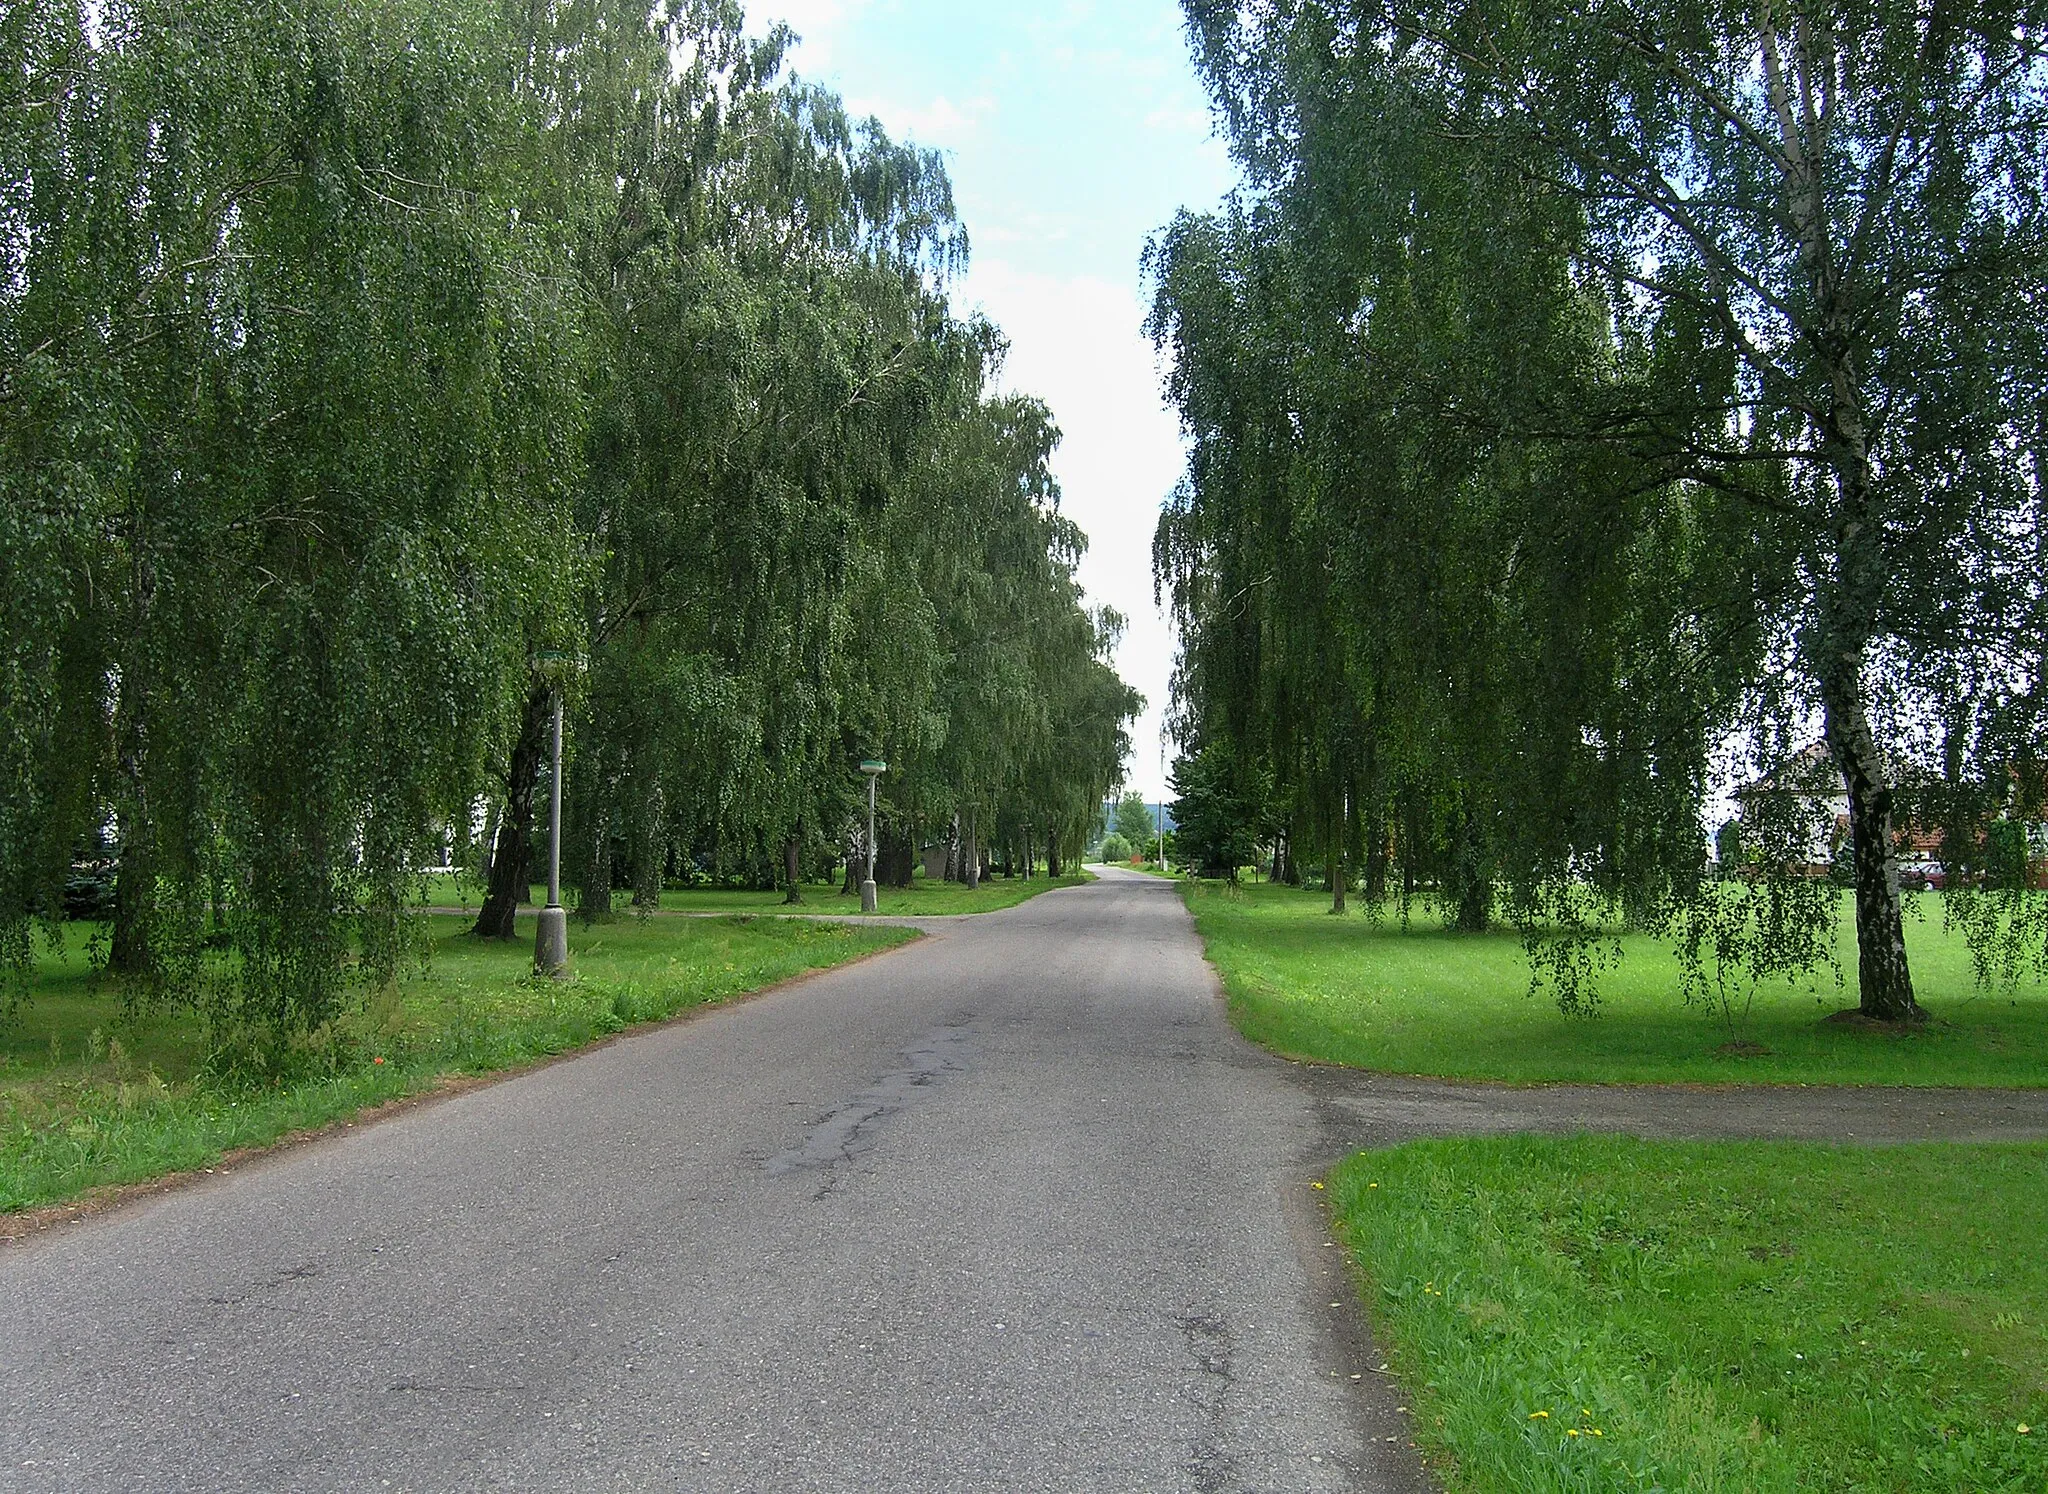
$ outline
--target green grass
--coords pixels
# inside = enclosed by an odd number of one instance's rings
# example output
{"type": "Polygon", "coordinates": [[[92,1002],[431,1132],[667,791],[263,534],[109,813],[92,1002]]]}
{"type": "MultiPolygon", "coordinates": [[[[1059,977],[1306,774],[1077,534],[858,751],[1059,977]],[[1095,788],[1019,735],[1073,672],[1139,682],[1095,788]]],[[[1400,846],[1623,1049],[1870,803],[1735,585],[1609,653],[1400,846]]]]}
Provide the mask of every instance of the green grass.
{"type": "Polygon", "coordinates": [[[351,1013],[307,1048],[285,1075],[260,1080],[209,1073],[207,1033],[191,1012],[126,1013],[110,982],[94,979],[79,929],[40,965],[30,1004],[0,1026],[0,1213],[56,1202],[91,1189],[212,1165],[226,1152],[341,1119],[369,1106],[436,1088],[444,1077],[502,1069],[906,941],[911,931],[772,919],[622,920],[587,930],[571,925],[573,982],[532,978],[532,921],[527,917],[513,943],[475,941],[456,917],[431,919],[432,962],[351,1013]]]}
{"type": "MultiPolygon", "coordinates": [[[[2048,988],[2035,984],[1988,993],[1975,986],[1961,938],[1943,933],[1938,903],[1923,898],[1908,924],[1908,943],[1920,999],[1936,1019],[1925,1032],[1901,1036],[1821,1024],[1820,1018],[1856,1001],[1830,977],[1817,990],[1782,982],[1764,988],[1747,1018],[1734,1028],[1681,1001],[1678,961],[1653,937],[1628,937],[1621,965],[1603,978],[1599,1016],[1565,1018],[1547,994],[1530,995],[1528,963],[1516,934],[1456,935],[1421,917],[1404,933],[1395,917],[1376,922],[1359,911],[1333,918],[1322,894],[1268,885],[1231,891],[1216,883],[1188,883],[1183,892],[1226,987],[1233,1019],[1250,1038],[1287,1055],[1383,1071],[1511,1081],[1784,1083],[2048,1086],[2048,988]],[[1745,1054],[1720,1051],[1736,1040],[1767,1051],[1745,1054]]],[[[1853,981],[1854,951],[1845,897],[1841,957],[1853,981]]]]}
{"type": "Polygon", "coordinates": [[[1942,1491],[2040,1494],[2048,1482],[2048,1146],[1937,1145],[1860,1149],[1777,1143],[1656,1144],[1617,1138],[1515,1139],[1419,1143],[1354,1156],[1331,1175],[1332,1203],[1361,1274],[1381,1343],[1413,1409],[1417,1440],[1452,1494],[1540,1491],[1942,1491]]]}
{"type": "MultiPolygon", "coordinates": [[[[1042,893],[1091,881],[1090,874],[1049,878],[1040,875],[1029,879],[997,876],[984,880],[972,893],[963,885],[918,877],[909,889],[878,887],[878,914],[915,917],[986,913],[1011,907],[1042,893]]],[[[762,891],[707,887],[664,890],[659,904],[664,911],[841,914],[859,915],[859,898],[841,894],[841,882],[804,883],[802,906],[786,907],[782,890],[762,891]]],[[[478,907],[484,891],[473,878],[441,876],[429,879],[429,901],[436,906],[478,907]]],[[[631,916],[630,893],[615,894],[615,908],[620,917],[631,916]]],[[[563,897],[573,907],[573,890],[563,897]]],[[[544,896],[544,889],[536,887],[536,901],[544,896]]]]}
{"type": "Polygon", "coordinates": [[[1118,863],[1127,869],[1157,878],[1168,879],[1177,879],[1177,874],[1173,869],[1150,859],[1138,862],[1118,863]]]}

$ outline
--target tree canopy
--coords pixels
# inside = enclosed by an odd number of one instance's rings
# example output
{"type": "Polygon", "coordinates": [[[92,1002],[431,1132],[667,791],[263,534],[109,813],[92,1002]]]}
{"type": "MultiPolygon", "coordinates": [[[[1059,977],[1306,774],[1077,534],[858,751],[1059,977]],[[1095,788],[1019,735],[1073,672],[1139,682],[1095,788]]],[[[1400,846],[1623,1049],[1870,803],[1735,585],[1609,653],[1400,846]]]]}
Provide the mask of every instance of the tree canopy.
{"type": "Polygon", "coordinates": [[[1116,802],[1113,831],[1133,846],[1142,847],[1155,836],[1158,827],[1153,810],[1137,790],[1128,790],[1116,802]]]}
{"type": "Polygon", "coordinates": [[[0,18],[9,66],[0,89],[0,962],[18,981],[75,861],[104,855],[119,868],[109,962],[144,990],[280,1033],[318,1027],[357,982],[388,979],[410,948],[419,869],[491,825],[492,894],[479,930],[504,934],[528,874],[553,692],[568,691],[570,870],[589,912],[697,864],[756,873],[844,847],[865,755],[891,759],[884,819],[901,840],[1012,818],[1073,853],[1120,766],[1137,700],[1106,662],[1121,623],[1085,609],[1073,572],[1085,539],[1060,513],[1047,462],[1058,435],[1042,405],[994,391],[1002,334],[947,303],[968,248],[943,164],[784,70],[787,30],[752,36],[729,0],[651,8],[618,0],[412,0],[338,9],[249,0],[25,0],[0,18]]]}
{"type": "MultiPolygon", "coordinates": [[[[1904,950],[1894,849],[1908,825],[1948,824],[1944,855],[1962,872],[1994,842],[1984,825],[2042,820],[2044,351],[2041,339],[2048,88],[2039,6],[1865,3],[1663,8],[1623,0],[1535,5],[1292,0],[1239,8],[1188,0],[1190,34],[1251,184],[1220,214],[1181,217],[1154,239],[1155,331],[1194,448],[1185,481],[1161,524],[1155,559],[1183,626],[1178,729],[1189,752],[1225,742],[1244,772],[1270,771],[1291,835],[1320,850],[1340,891],[1360,861],[1369,897],[1433,888],[1454,924],[1482,927],[1499,904],[1523,929],[1568,1006],[1587,998],[1595,929],[1618,918],[1671,931],[1685,949],[1752,944],[1789,890],[1770,859],[1743,885],[1711,878],[1703,813],[1732,770],[1758,773],[1820,736],[1846,787],[1863,1012],[1892,1021],[1919,1016],[1904,950]]],[[[1950,899],[1988,938],[2043,930],[2037,898],[1971,903],[1975,893],[2024,888],[2024,866],[1950,899]]],[[[1824,920],[1805,920],[1804,958],[1816,958],[1824,920]]]]}

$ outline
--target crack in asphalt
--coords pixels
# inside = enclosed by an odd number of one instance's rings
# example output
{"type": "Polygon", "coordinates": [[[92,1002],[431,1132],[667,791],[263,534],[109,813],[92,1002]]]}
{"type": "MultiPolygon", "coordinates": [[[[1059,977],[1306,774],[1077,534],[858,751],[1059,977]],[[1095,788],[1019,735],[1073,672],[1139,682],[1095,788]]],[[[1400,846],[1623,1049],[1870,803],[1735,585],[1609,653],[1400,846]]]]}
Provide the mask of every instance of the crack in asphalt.
{"type": "Polygon", "coordinates": [[[1203,1416],[1204,1428],[1194,1439],[1189,1456],[1189,1477],[1198,1494],[1228,1494],[1240,1487],[1240,1466],[1227,1449],[1222,1425],[1236,1381],[1232,1335],[1221,1316],[1190,1313],[1173,1318],[1197,1372],[1192,1394],[1203,1416]]]}
{"type": "Polygon", "coordinates": [[[762,1166],[771,1177],[823,1173],[825,1178],[811,1197],[818,1202],[837,1190],[851,1164],[875,1149],[884,1122],[947,1077],[965,1071],[976,1046],[976,1034],[971,1022],[957,1022],[934,1028],[903,1054],[907,1065],[884,1075],[862,1091],[814,1119],[802,1143],[767,1159],[762,1166]]]}
{"type": "Polygon", "coordinates": [[[443,1395],[466,1394],[504,1394],[524,1392],[530,1388],[523,1383],[505,1384],[435,1384],[403,1381],[390,1385],[389,1393],[398,1394],[443,1395]]]}
{"type": "MultiPolygon", "coordinates": [[[[192,1298],[195,1303],[211,1306],[241,1306],[255,1299],[259,1294],[278,1291],[290,1284],[314,1280],[324,1275],[325,1267],[319,1262],[309,1261],[282,1268],[270,1276],[252,1283],[242,1290],[200,1294],[192,1298]]],[[[274,1307],[278,1304],[265,1304],[274,1307]]]]}

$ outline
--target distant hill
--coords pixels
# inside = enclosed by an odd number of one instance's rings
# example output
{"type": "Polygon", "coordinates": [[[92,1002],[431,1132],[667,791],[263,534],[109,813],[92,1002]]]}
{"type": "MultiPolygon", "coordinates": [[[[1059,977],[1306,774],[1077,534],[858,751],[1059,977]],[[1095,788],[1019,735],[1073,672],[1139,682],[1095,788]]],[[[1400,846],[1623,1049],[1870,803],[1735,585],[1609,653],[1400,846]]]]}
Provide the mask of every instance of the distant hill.
{"type": "MultiPolygon", "coordinates": [[[[1103,809],[1105,822],[1113,825],[1120,796],[1112,796],[1105,799],[1103,809]]],[[[1167,801],[1164,806],[1164,827],[1169,833],[1174,832],[1177,828],[1173,801],[1167,801]]],[[[1155,826],[1161,806],[1157,800],[1148,800],[1148,808],[1153,812],[1155,826]]]]}

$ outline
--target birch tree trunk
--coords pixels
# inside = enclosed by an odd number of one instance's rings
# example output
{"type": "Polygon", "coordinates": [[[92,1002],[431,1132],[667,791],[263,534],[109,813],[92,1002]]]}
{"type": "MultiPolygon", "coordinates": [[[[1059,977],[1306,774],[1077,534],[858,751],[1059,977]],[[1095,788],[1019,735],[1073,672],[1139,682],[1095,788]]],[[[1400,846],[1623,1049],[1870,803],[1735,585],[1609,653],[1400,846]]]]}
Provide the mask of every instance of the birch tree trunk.
{"type": "Polygon", "coordinates": [[[665,881],[667,846],[664,830],[666,806],[663,792],[658,784],[646,791],[635,807],[636,812],[631,843],[634,908],[647,911],[658,910],[665,881]]]}
{"type": "Polygon", "coordinates": [[[611,820],[609,798],[600,787],[592,796],[598,801],[591,806],[588,828],[586,863],[579,891],[579,916],[586,924],[609,920],[613,915],[611,839],[611,820]]]}
{"type": "Polygon", "coordinates": [[[1860,1009],[1865,1017],[1892,1022],[1924,1022],[1927,1013],[1916,1002],[1904,941],[1902,912],[1895,861],[1891,791],[1884,762],[1867,719],[1861,679],[1847,669],[1826,691],[1826,728],[1829,745],[1841,767],[1847,788],[1854,873],[1860,1009]]]}
{"type": "Polygon", "coordinates": [[[1342,915],[1347,911],[1348,872],[1345,856],[1345,833],[1344,814],[1341,807],[1335,812],[1330,826],[1326,877],[1332,892],[1332,915],[1342,915]]]}
{"type": "Polygon", "coordinates": [[[1813,349],[1829,385],[1819,433],[1834,482],[1833,573],[1824,584],[1819,599],[1820,631],[1811,665],[1821,694],[1827,743],[1842,772],[1848,797],[1855,894],[1861,1013],[1883,1021],[1923,1021],[1926,1015],[1915,999],[1905,946],[1894,850],[1891,783],[1869,719],[1864,653],[1875,632],[1886,575],[1872,502],[1868,407],[1854,352],[1857,340],[1828,216],[1822,168],[1828,157],[1829,110],[1817,108],[1816,65],[1833,61],[1815,56],[1815,36],[1801,24],[1794,32],[1789,71],[1772,8],[1759,13],[1763,76],[1776,118],[1783,200],[1799,241],[1803,272],[1815,308],[1813,349]]]}
{"type": "Polygon", "coordinates": [[[117,820],[118,853],[115,874],[113,921],[107,967],[120,975],[144,975],[150,970],[153,961],[148,929],[155,872],[146,845],[147,830],[140,815],[124,810],[117,820]]]}

